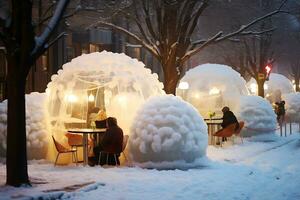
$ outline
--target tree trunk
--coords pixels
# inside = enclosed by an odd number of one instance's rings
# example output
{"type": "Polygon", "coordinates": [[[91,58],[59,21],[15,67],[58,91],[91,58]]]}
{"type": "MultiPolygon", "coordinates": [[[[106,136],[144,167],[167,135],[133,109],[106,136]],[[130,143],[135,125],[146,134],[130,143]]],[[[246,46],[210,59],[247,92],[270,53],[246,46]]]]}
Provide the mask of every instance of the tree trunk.
{"type": "Polygon", "coordinates": [[[176,94],[176,90],[177,84],[180,78],[180,76],[176,70],[175,65],[171,63],[167,63],[162,66],[164,71],[164,89],[167,94],[171,94],[175,95],[176,94]]]}
{"type": "Polygon", "coordinates": [[[263,79],[259,79],[257,80],[258,90],[258,96],[260,96],[264,98],[264,84],[265,80],[263,79]]]}
{"type": "Polygon", "coordinates": [[[300,83],[299,78],[300,77],[295,77],[295,88],[296,92],[300,92],[299,81],[300,83]]]}
{"type": "Polygon", "coordinates": [[[26,75],[22,74],[19,69],[23,69],[25,63],[22,63],[20,57],[15,56],[8,59],[8,109],[7,130],[7,153],[6,158],[7,180],[6,184],[19,187],[22,184],[30,184],[29,182],[27,168],[27,161],[26,138],[25,101],[25,91],[26,75]]]}

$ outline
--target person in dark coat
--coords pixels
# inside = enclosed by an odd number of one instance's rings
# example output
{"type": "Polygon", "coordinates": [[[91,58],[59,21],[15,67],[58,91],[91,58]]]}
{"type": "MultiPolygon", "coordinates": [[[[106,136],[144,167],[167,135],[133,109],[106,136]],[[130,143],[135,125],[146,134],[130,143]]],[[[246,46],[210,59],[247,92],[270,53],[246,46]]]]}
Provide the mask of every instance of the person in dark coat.
{"type": "MultiPolygon", "coordinates": [[[[238,130],[239,129],[239,125],[238,121],[236,117],[232,111],[230,111],[229,107],[225,106],[224,108],[223,106],[222,113],[223,111],[223,116],[222,118],[223,120],[221,125],[223,129],[227,127],[232,124],[236,124],[235,130],[238,130]]],[[[226,138],[222,138],[223,142],[224,141],[228,140],[226,138]]]]}
{"type": "Polygon", "coordinates": [[[94,151],[95,157],[90,159],[94,162],[90,165],[97,164],[99,161],[99,153],[102,152],[101,155],[100,165],[109,164],[109,165],[113,165],[120,164],[119,159],[120,153],[122,152],[123,138],[123,132],[121,128],[117,125],[117,121],[116,118],[110,117],[108,118],[107,119],[107,127],[108,127],[101,141],[99,146],[94,147],[94,151]],[[117,163],[115,163],[115,161],[113,153],[117,153],[117,163]],[[109,154],[108,163],[106,163],[107,153],[103,153],[106,152],[110,152],[109,154]]]}

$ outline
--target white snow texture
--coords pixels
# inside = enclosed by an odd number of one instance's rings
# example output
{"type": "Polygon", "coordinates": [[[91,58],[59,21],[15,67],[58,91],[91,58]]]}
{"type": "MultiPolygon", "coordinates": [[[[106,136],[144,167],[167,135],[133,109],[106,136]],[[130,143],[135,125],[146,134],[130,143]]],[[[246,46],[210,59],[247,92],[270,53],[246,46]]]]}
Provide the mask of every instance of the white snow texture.
{"type": "MultiPolygon", "coordinates": [[[[45,158],[46,151],[46,147],[48,143],[46,122],[45,121],[45,100],[46,96],[45,93],[39,93],[35,92],[28,95],[26,95],[26,131],[27,137],[28,159],[38,159],[45,158]]],[[[0,142],[1,140],[0,149],[0,157],[5,155],[6,147],[7,125],[7,99],[0,104],[0,142]]]]}
{"type": "Polygon", "coordinates": [[[240,121],[244,121],[245,123],[245,127],[247,128],[244,128],[241,134],[246,137],[251,136],[255,136],[269,134],[274,134],[277,126],[276,116],[271,105],[268,101],[263,98],[259,96],[243,96],[240,98],[240,102],[237,110],[235,111],[237,115],[238,120],[240,121]]]}
{"type": "Polygon", "coordinates": [[[246,82],[240,75],[240,74],[228,66],[219,64],[203,64],[189,70],[181,80],[180,82],[186,82],[189,84],[189,88],[186,90],[184,90],[177,88],[176,94],[180,96],[187,101],[197,108],[201,115],[207,118],[209,112],[217,112],[217,114],[221,115],[221,110],[223,106],[228,106],[233,110],[238,103],[238,101],[240,96],[249,94],[248,90],[246,86],[246,82]]]}
{"type": "MultiPolygon", "coordinates": [[[[194,107],[188,103],[177,97],[172,95],[164,95],[149,98],[146,102],[140,109],[137,114],[131,129],[131,136],[129,142],[129,151],[132,160],[137,163],[148,163],[149,167],[159,166],[163,162],[163,166],[171,166],[182,165],[183,161],[187,163],[191,163],[205,155],[208,142],[207,125],[194,107]]],[[[146,168],[147,164],[142,166],[146,168]]]]}
{"type": "Polygon", "coordinates": [[[300,120],[300,93],[298,92],[296,93],[292,93],[283,95],[282,99],[286,102],[285,104],[286,112],[286,116],[289,121],[295,122],[299,122],[300,120]]]}

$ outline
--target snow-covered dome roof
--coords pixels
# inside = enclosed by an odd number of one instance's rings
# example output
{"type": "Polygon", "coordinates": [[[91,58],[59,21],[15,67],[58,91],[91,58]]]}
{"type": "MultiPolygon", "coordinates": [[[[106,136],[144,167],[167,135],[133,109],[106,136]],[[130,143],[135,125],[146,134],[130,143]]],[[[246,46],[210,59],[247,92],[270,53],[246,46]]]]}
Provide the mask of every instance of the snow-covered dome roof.
{"type": "Polygon", "coordinates": [[[62,70],[58,70],[58,74],[51,76],[51,82],[47,85],[48,102],[49,124],[51,128],[55,127],[59,129],[64,129],[67,127],[79,127],[89,126],[89,114],[93,112],[93,108],[98,108],[106,111],[107,116],[113,116],[117,118],[119,124],[126,134],[129,134],[129,128],[136,111],[143,102],[148,98],[155,95],[164,94],[163,85],[160,81],[159,83],[157,74],[152,74],[150,70],[146,68],[142,62],[122,54],[103,51],[89,54],[84,54],[63,65],[62,70]]]}
{"type": "Polygon", "coordinates": [[[200,112],[203,116],[207,116],[209,111],[215,111],[220,110],[225,105],[231,108],[235,107],[237,101],[241,95],[247,95],[249,94],[248,90],[246,86],[246,82],[240,75],[240,74],[228,66],[219,64],[203,64],[189,70],[181,80],[177,89],[176,94],[182,97],[196,107],[200,112]]]}
{"type": "MultiPolygon", "coordinates": [[[[291,81],[286,77],[284,75],[275,73],[271,73],[268,81],[266,81],[264,86],[265,92],[265,97],[267,97],[271,102],[275,102],[280,101],[280,96],[284,94],[293,93],[295,92],[294,88],[291,81]]],[[[257,95],[257,86],[256,82],[254,78],[251,78],[249,82],[247,83],[247,87],[248,87],[251,93],[257,95]]]]}

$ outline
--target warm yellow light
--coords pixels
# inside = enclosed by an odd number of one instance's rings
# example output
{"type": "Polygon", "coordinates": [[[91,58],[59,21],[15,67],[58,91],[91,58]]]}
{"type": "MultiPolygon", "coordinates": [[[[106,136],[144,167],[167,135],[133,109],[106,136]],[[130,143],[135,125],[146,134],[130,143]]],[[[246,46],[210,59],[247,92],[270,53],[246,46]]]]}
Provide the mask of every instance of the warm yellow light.
{"type": "Polygon", "coordinates": [[[198,99],[200,98],[200,94],[199,93],[195,93],[194,96],[197,100],[198,99]]]}
{"type": "Polygon", "coordinates": [[[88,101],[90,102],[94,102],[95,98],[94,95],[90,94],[88,97],[88,101]]]}
{"type": "Polygon", "coordinates": [[[295,84],[295,80],[292,80],[292,83],[295,84]]]}
{"type": "Polygon", "coordinates": [[[178,88],[181,89],[185,90],[189,88],[189,84],[186,82],[180,82],[178,88]]]}
{"type": "Polygon", "coordinates": [[[253,95],[254,94],[257,92],[257,84],[255,83],[251,83],[250,86],[250,91],[253,95]]]}
{"type": "Polygon", "coordinates": [[[264,90],[268,90],[268,85],[266,84],[264,84],[264,90]]]}
{"type": "Polygon", "coordinates": [[[119,95],[118,97],[118,101],[120,105],[125,106],[127,105],[127,97],[123,95],[119,95]]]}
{"type": "Polygon", "coordinates": [[[50,89],[48,87],[46,90],[46,95],[49,96],[50,96],[50,89]]]}
{"type": "Polygon", "coordinates": [[[72,103],[77,102],[78,99],[77,96],[76,96],[72,94],[68,94],[66,97],[67,101],[72,103]]]}
{"type": "Polygon", "coordinates": [[[220,90],[218,88],[214,87],[209,91],[209,95],[215,95],[220,93],[220,90]]]}

